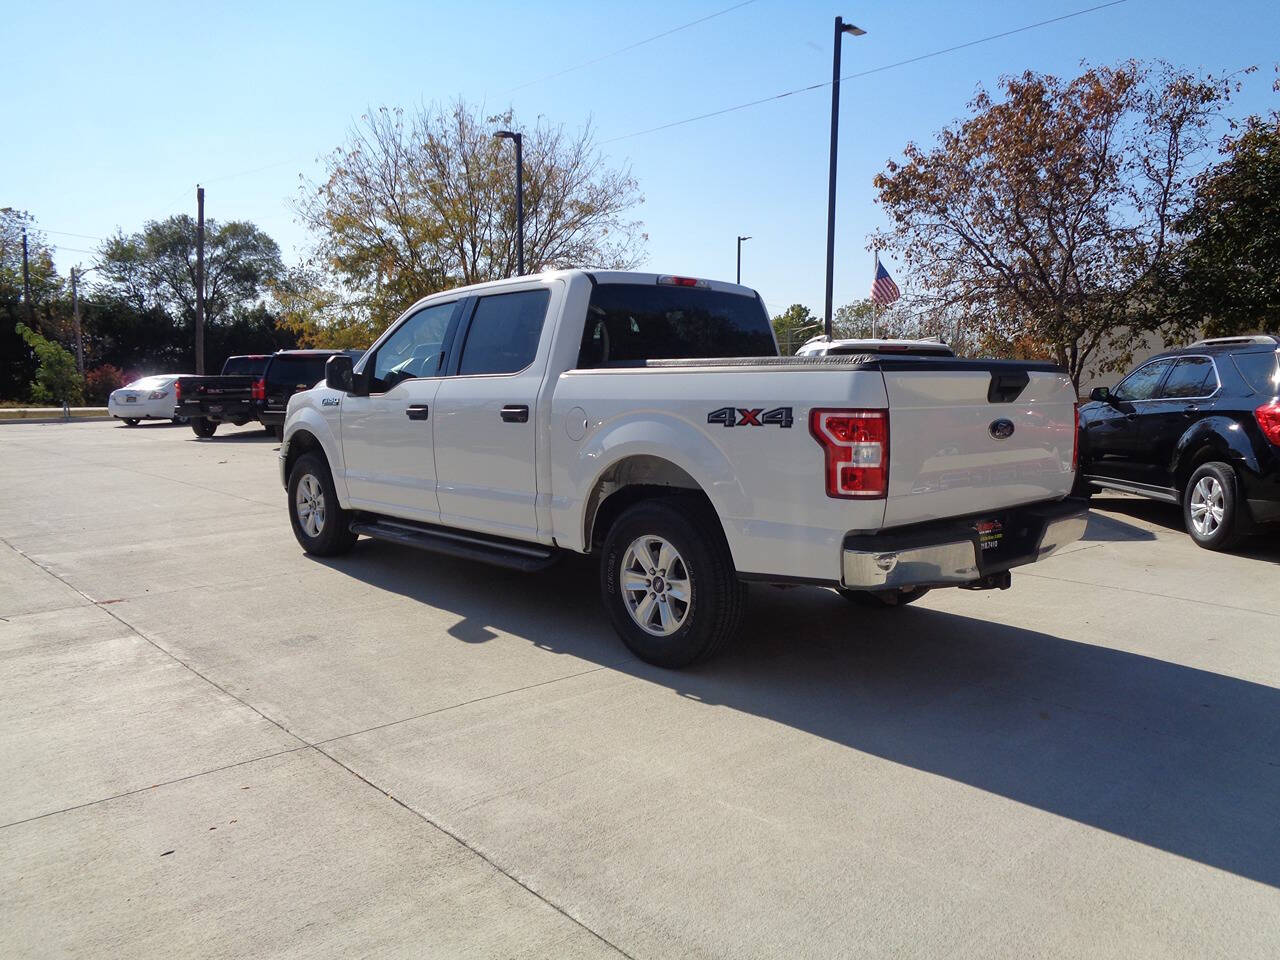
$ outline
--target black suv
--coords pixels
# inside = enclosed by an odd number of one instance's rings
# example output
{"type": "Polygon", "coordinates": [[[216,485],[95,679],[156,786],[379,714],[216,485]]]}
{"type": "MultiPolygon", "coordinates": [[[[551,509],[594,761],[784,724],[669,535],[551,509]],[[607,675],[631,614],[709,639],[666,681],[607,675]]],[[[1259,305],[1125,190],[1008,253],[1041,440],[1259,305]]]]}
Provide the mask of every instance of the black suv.
{"type": "Polygon", "coordinates": [[[364,354],[362,350],[306,349],[280,350],[272,355],[260,379],[252,387],[252,397],[256,406],[256,416],[263,425],[281,439],[289,400],[296,392],[309,389],[325,379],[325,366],[329,358],[338,354],[346,354],[357,360],[364,354]]]}
{"type": "Polygon", "coordinates": [[[1206,340],[1155,356],[1135,369],[1115,389],[1096,388],[1080,411],[1080,462],[1077,492],[1087,496],[1098,486],[1181,504],[1187,531],[1198,545],[1215,550],[1228,548],[1244,535],[1266,525],[1280,523],[1280,336],[1263,335],[1206,340]]]}

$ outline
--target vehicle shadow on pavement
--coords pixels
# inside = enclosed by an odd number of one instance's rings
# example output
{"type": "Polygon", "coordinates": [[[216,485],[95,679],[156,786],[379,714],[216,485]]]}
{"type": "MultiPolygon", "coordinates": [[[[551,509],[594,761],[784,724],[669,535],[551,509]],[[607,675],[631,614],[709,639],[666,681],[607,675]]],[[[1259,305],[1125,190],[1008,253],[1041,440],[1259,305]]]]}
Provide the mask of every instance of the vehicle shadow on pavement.
{"type": "Polygon", "coordinates": [[[572,655],[664,687],[694,701],[743,711],[872,755],[948,779],[1272,886],[1280,888],[1280,690],[1155,658],[918,606],[881,612],[856,608],[829,590],[752,585],[749,621],[739,644],[711,662],[687,671],[665,671],[628,658],[598,602],[596,566],[575,556],[540,574],[528,576],[363,540],[349,556],[320,563],[372,585],[457,614],[462,619],[448,633],[464,643],[482,643],[505,632],[553,653],[572,655]]]}
{"type": "Polygon", "coordinates": [[[1104,514],[1091,510],[1089,514],[1086,530],[1082,540],[1092,542],[1118,542],[1151,541],[1156,539],[1155,534],[1143,528],[1104,514]]]}
{"type": "MultiPolygon", "coordinates": [[[[1093,508],[1090,515],[1091,526],[1098,510],[1121,514],[1186,536],[1181,509],[1175,505],[1144,498],[1095,496],[1092,502],[1093,508]]],[[[1226,552],[1232,555],[1280,563],[1280,531],[1273,530],[1245,538],[1235,547],[1226,552]]],[[[1104,517],[1116,523],[1122,523],[1113,517],[1104,517]]],[[[1085,539],[1090,539],[1087,533],[1085,539]]]]}

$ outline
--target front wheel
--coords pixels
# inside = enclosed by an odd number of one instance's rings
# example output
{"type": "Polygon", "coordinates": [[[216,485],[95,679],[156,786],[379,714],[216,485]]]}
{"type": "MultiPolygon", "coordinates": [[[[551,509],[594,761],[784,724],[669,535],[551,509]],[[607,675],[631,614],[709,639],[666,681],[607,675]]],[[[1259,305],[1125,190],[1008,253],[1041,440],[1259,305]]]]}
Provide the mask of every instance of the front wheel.
{"type": "Polygon", "coordinates": [[[205,438],[209,438],[213,436],[217,427],[217,422],[204,417],[197,417],[190,420],[193,431],[197,437],[205,438]]]}
{"type": "Polygon", "coordinates": [[[134,427],[138,426],[140,422],[139,418],[127,418],[123,418],[126,425],[130,427],[134,427]]]}
{"type": "Polygon", "coordinates": [[[1221,462],[1211,462],[1201,465],[1191,476],[1183,493],[1183,509],[1185,526],[1192,539],[1200,546],[1212,550],[1226,550],[1236,543],[1243,537],[1245,524],[1239,501],[1237,476],[1231,465],[1221,462]]]}
{"type": "Polygon", "coordinates": [[[298,542],[309,555],[332,556],[350,551],[358,536],[349,529],[350,517],[347,511],[340,507],[327,462],[319,454],[312,452],[299,457],[290,473],[288,485],[289,514],[292,528],[298,542]]]}
{"type": "Polygon", "coordinates": [[[714,514],[695,498],[673,497],[639,503],[626,510],[607,533],[601,564],[601,592],[609,617],[626,646],[641,660],[661,667],[678,668],[709,658],[726,646],[739,630],[745,608],[746,587],[737,577],[726,541],[714,514]]]}
{"type": "Polygon", "coordinates": [[[849,601],[861,606],[880,608],[905,606],[916,601],[928,593],[931,588],[919,587],[907,589],[861,590],[838,587],[835,591],[849,601]]]}

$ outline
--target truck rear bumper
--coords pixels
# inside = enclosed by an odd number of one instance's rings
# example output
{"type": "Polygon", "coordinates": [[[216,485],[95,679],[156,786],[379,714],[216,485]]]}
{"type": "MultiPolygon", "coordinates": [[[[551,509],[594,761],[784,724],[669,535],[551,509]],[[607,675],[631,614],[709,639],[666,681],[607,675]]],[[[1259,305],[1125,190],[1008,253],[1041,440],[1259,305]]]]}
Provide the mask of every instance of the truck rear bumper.
{"type": "Polygon", "coordinates": [[[964,585],[1046,557],[1083,536],[1087,522],[1088,505],[1078,499],[1035,504],[993,513],[892,529],[868,535],[851,535],[845,538],[842,557],[842,585],[852,589],[892,589],[922,586],[964,585]]]}

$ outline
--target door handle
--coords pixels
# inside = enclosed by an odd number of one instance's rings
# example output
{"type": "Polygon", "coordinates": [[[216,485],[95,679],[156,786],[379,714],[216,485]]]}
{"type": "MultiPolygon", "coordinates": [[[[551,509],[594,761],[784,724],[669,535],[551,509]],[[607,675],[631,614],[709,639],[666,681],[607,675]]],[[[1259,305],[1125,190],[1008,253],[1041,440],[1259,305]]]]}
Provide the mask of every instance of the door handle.
{"type": "Polygon", "coordinates": [[[1139,415],[1135,412],[1125,414],[1125,419],[1128,421],[1133,421],[1137,419],[1139,415]]]}
{"type": "Polygon", "coordinates": [[[1196,412],[1201,408],[1196,404],[1189,404],[1184,408],[1184,412],[1188,414],[1196,412]]]}
{"type": "Polygon", "coordinates": [[[412,420],[423,421],[427,420],[429,416],[429,406],[425,404],[414,404],[408,406],[405,411],[408,418],[412,420]]]}
{"type": "Polygon", "coordinates": [[[503,407],[500,412],[501,418],[504,422],[517,423],[524,423],[528,421],[529,417],[529,409],[527,405],[512,405],[510,404],[503,407]]]}

